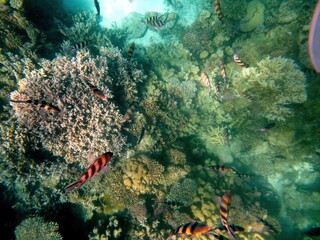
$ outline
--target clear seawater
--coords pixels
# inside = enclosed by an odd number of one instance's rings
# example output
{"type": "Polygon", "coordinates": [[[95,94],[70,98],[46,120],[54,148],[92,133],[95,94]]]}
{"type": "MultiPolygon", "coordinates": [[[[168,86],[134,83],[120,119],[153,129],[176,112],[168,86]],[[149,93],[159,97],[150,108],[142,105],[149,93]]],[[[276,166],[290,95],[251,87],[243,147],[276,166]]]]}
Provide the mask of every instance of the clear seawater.
{"type": "MultiPolygon", "coordinates": [[[[317,0],[225,0],[215,1],[197,0],[118,0],[81,0],[1,0],[0,5],[0,100],[1,104],[0,205],[0,239],[166,239],[179,226],[196,221],[214,228],[222,226],[219,210],[222,196],[227,192],[231,192],[231,203],[228,207],[228,223],[245,229],[235,234],[238,239],[319,239],[319,232],[309,237],[307,231],[320,226],[320,120],[320,77],[311,64],[308,51],[308,40],[311,20],[317,0]],[[97,173],[97,165],[92,169],[95,159],[106,152],[114,152],[106,168],[97,173]],[[66,192],[65,186],[89,175],[93,177],[79,187],[66,192]],[[99,94],[107,95],[107,101],[103,100],[99,94]],[[53,112],[51,107],[57,107],[59,112],[53,112]]],[[[176,239],[216,239],[213,234],[178,235],[176,239]]],[[[219,234],[230,240],[229,235],[225,231],[219,234]]]]}

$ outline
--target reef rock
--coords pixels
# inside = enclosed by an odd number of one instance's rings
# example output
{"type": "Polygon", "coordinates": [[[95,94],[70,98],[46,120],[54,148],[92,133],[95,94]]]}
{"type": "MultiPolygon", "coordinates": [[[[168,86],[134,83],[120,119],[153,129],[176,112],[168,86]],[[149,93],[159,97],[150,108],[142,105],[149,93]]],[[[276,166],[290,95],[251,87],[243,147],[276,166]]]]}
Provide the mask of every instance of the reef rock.
{"type": "Polygon", "coordinates": [[[246,16],[242,19],[239,27],[241,32],[249,32],[254,30],[258,27],[262,25],[264,22],[264,13],[265,7],[263,3],[262,3],[258,0],[254,0],[249,3],[247,8],[247,12],[246,16]]]}

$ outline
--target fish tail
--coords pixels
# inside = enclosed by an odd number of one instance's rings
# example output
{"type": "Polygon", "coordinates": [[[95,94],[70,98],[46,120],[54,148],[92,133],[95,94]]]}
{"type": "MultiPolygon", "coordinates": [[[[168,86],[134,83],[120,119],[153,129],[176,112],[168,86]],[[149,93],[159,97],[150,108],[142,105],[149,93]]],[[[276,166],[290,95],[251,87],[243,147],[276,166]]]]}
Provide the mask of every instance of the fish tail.
{"type": "Polygon", "coordinates": [[[69,191],[77,187],[80,187],[83,183],[83,182],[81,179],[77,181],[68,185],[64,188],[66,191],[69,191]]]}
{"type": "Polygon", "coordinates": [[[169,234],[171,235],[165,240],[171,240],[173,236],[173,234],[169,234]]]}
{"type": "Polygon", "coordinates": [[[228,233],[232,240],[237,240],[237,239],[234,232],[229,226],[230,225],[226,225],[226,229],[228,233]]]}

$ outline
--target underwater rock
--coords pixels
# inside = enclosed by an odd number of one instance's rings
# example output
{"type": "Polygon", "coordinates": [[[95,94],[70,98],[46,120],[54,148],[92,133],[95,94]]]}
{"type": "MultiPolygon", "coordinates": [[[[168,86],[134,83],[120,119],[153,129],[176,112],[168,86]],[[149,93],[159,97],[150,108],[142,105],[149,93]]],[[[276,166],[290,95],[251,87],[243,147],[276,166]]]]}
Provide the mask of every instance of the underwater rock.
{"type": "Polygon", "coordinates": [[[258,27],[262,25],[264,22],[264,13],[265,7],[263,3],[262,3],[258,0],[254,0],[249,3],[247,8],[247,12],[246,16],[242,19],[239,27],[241,32],[249,32],[254,30],[258,27]]]}

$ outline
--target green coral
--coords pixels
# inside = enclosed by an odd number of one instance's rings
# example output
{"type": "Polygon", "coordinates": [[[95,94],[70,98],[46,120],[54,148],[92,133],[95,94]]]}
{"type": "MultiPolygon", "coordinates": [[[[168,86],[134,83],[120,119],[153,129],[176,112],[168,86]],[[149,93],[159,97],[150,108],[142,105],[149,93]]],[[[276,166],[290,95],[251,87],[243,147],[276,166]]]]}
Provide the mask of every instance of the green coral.
{"type": "Polygon", "coordinates": [[[20,223],[20,225],[16,227],[15,231],[15,235],[17,240],[61,240],[63,239],[58,230],[59,227],[57,223],[53,222],[47,222],[41,217],[32,217],[26,219],[20,223]]]}
{"type": "Polygon", "coordinates": [[[247,94],[253,101],[252,105],[255,104],[260,104],[260,110],[259,115],[271,121],[277,120],[279,121],[283,121],[288,117],[292,115],[291,104],[302,103],[307,100],[306,87],[306,80],[303,73],[294,62],[293,60],[286,58],[278,57],[272,59],[268,57],[258,63],[256,67],[243,68],[232,81],[233,85],[240,95],[247,94]]]}

